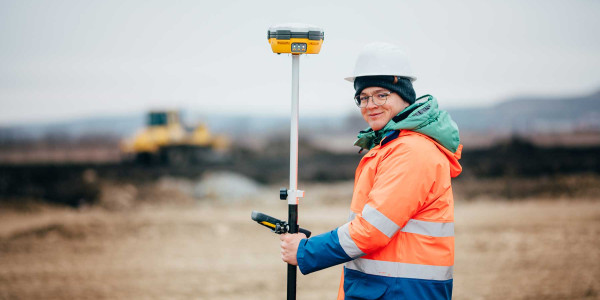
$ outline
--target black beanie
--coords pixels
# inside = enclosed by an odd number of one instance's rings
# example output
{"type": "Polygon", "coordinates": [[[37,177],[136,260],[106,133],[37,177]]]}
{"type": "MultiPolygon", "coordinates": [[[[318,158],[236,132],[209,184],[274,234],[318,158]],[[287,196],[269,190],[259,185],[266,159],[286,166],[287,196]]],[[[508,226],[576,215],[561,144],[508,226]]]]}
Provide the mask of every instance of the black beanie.
{"type": "Polygon", "coordinates": [[[405,101],[410,104],[414,104],[416,97],[415,92],[413,88],[412,83],[409,79],[405,77],[393,76],[363,76],[355,78],[354,84],[355,92],[356,90],[355,96],[359,95],[363,89],[370,87],[381,87],[389,90],[396,93],[405,101]]]}

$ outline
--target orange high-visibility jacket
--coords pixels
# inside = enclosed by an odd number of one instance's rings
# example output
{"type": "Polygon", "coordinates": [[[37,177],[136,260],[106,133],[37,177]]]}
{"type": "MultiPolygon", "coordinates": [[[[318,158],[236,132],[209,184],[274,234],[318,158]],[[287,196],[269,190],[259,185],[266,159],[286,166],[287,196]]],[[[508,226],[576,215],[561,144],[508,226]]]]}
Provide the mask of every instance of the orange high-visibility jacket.
{"type": "Polygon", "coordinates": [[[451,299],[454,258],[454,216],[451,177],[456,177],[462,170],[458,160],[461,154],[462,145],[454,154],[426,135],[407,130],[401,130],[386,138],[363,157],[357,169],[349,222],[332,231],[301,242],[297,257],[301,272],[305,274],[337,264],[346,262],[338,299],[451,299]]]}

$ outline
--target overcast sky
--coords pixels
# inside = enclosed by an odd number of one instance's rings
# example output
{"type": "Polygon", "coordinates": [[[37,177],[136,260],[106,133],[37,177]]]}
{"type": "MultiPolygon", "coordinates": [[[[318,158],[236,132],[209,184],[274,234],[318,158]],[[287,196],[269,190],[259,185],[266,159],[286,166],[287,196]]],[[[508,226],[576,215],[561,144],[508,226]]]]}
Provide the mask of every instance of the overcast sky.
{"type": "Polygon", "coordinates": [[[600,1],[589,0],[553,1],[422,1],[210,1],[53,1],[0,0],[0,125],[50,121],[92,116],[138,113],[151,108],[177,108],[211,114],[289,115],[291,88],[291,59],[289,55],[274,55],[265,39],[269,26],[281,23],[297,22],[317,25],[324,29],[325,41],[320,54],[300,57],[300,114],[313,116],[346,115],[357,109],[352,103],[353,87],[342,79],[351,74],[356,56],[365,44],[375,41],[387,41],[401,46],[409,55],[418,78],[415,84],[417,95],[432,94],[438,98],[442,107],[488,105],[519,95],[583,95],[600,89],[600,1]]]}

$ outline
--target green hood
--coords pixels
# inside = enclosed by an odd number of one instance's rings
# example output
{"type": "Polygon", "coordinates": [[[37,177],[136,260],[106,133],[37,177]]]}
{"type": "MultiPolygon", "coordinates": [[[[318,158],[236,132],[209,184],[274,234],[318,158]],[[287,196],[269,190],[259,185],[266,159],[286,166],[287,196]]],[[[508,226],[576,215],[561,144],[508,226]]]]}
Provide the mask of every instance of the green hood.
{"type": "Polygon", "coordinates": [[[456,152],[460,143],[458,127],[447,112],[438,109],[438,104],[436,98],[430,95],[426,95],[419,98],[411,105],[406,108],[386,124],[384,128],[378,131],[374,131],[370,128],[360,132],[357,140],[354,145],[369,150],[380,143],[383,138],[392,131],[405,129],[421,133],[430,137],[447,149],[453,153],[456,152]]]}

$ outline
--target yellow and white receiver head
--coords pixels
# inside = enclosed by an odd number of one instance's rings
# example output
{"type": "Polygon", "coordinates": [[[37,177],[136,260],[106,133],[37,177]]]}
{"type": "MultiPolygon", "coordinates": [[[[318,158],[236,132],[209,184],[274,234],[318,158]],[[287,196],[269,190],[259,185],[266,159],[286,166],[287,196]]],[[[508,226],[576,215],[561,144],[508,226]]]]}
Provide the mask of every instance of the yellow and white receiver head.
{"type": "Polygon", "coordinates": [[[298,54],[319,54],[324,38],[324,34],[323,29],[312,25],[293,23],[271,26],[268,31],[268,40],[271,46],[273,52],[279,54],[283,53],[298,54]]]}

